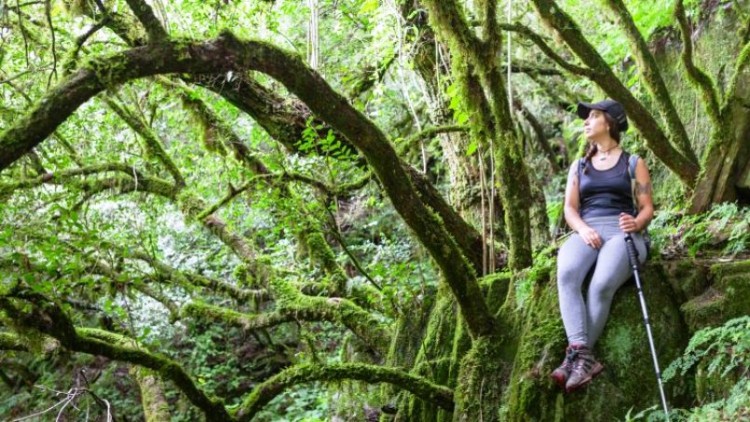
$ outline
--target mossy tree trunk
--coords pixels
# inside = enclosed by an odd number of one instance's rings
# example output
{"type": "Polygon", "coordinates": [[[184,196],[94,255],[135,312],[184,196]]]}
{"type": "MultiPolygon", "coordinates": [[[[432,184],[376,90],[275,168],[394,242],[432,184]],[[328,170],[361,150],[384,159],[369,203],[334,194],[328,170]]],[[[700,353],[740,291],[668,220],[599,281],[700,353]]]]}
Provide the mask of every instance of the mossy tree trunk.
{"type": "Polygon", "coordinates": [[[474,35],[460,9],[454,1],[428,1],[424,2],[430,14],[430,20],[439,37],[445,40],[450,48],[453,72],[461,91],[464,109],[470,116],[471,136],[494,155],[498,178],[497,185],[505,211],[505,225],[510,246],[509,268],[517,270],[531,265],[531,244],[529,210],[530,187],[520,139],[516,135],[504,79],[497,60],[500,43],[500,35],[495,16],[497,5],[493,2],[478,2],[478,8],[483,19],[483,40],[474,35]]]}
{"type": "MultiPolygon", "coordinates": [[[[363,365],[295,368],[269,380],[248,396],[240,412],[229,412],[221,401],[204,393],[177,363],[157,354],[115,344],[121,341],[112,333],[76,328],[61,309],[48,300],[0,296],[0,307],[23,326],[54,336],[73,351],[103,355],[143,366],[172,381],[212,420],[246,419],[287,386],[306,381],[352,379],[389,382],[418,395],[404,400],[401,417],[414,420],[521,420],[571,417],[586,418],[582,410],[595,408],[594,415],[624,411],[641,391],[639,383],[650,374],[649,359],[637,339],[640,316],[633,290],[625,287],[619,295],[611,317],[619,322],[608,326],[597,352],[606,357],[612,376],[601,380],[590,396],[562,397],[545,376],[556,363],[555,350],[563,346],[551,267],[526,270],[532,264],[529,219],[530,189],[520,140],[514,130],[503,75],[497,62],[500,40],[495,1],[477,1],[482,37],[476,36],[454,1],[427,1],[432,21],[452,50],[452,68],[462,92],[463,106],[471,117],[471,137],[493,154],[499,177],[499,191],[505,205],[512,276],[477,278],[477,236],[435,190],[402,161],[384,133],[299,59],[265,43],[239,40],[229,32],[210,42],[171,41],[157,28],[144,3],[132,0],[131,5],[146,28],[152,43],[95,61],[71,74],[39,101],[26,116],[0,135],[0,167],[5,168],[41,142],[79,106],[103,90],[137,78],[167,73],[213,74],[217,72],[259,70],[281,82],[364,156],[398,212],[439,266],[443,282],[425,332],[425,344],[403,363],[413,365],[412,373],[363,365]]],[[[319,297],[299,299],[301,293],[280,283],[275,289],[280,311],[308,320],[325,319],[347,327],[371,344],[391,336],[368,313],[348,302],[319,297]]],[[[670,341],[660,350],[667,359],[684,346],[686,332],[667,284],[656,286],[651,316],[659,336],[670,341]]],[[[176,185],[159,180],[152,183],[167,186],[165,196],[179,200],[189,216],[202,215],[206,205],[180,191],[183,178],[143,128],[135,122],[155,157],[172,173],[176,185]]],[[[250,264],[255,260],[251,250],[238,243],[220,220],[212,219],[205,224],[250,264]]],[[[575,43],[577,35],[564,25],[571,21],[550,2],[538,0],[534,3],[549,7],[541,14],[575,43]]],[[[732,151],[746,157],[742,149],[724,149],[725,132],[716,132],[718,155],[724,157],[732,151]]],[[[343,281],[344,275],[331,256],[320,256],[320,263],[343,281]]],[[[735,163],[716,170],[718,180],[737,172],[735,163]]],[[[579,54],[599,64],[585,45],[578,45],[579,54]]],[[[691,162],[677,153],[670,163],[691,162]]],[[[731,102],[730,112],[740,114],[739,103],[731,102]]],[[[311,245],[326,241],[317,231],[311,245]]],[[[654,144],[672,154],[668,142],[654,144]]],[[[611,82],[615,93],[620,89],[607,75],[602,81],[611,82]]],[[[652,123],[645,117],[639,124],[648,129],[652,123]]],[[[660,274],[651,272],[647,278],[658,279],[660,274]]],[[[744,123],[738,136],[748,133],[744,123]]],[[[391,354],[387,361],[400,362],[391,354]]],[[[636,111],[640,104],[628,103],[636,111]]],[[[280,322],[289,315],[277,315],[280,322]]],[[[148,187],[148,179],[138,181],[148,187]]],[[[256,321],[260,327],[269,322],[256,321]]]]}

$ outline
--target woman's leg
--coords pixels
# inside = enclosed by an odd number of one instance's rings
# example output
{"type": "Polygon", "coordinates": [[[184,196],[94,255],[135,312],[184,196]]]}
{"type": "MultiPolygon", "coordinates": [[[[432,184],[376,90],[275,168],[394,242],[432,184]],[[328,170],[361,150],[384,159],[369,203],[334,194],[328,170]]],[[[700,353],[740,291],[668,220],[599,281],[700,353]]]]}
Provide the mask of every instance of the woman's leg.
{"type": "MultiPolygon", "coordinates": [[[[588,344],[591,349],[600,336],[608,318],[613,297],[616,292],[632,275],[632,269],[629,261],[624,234],[618,234],[606,240],[600,251],[594,272],[587,292],[587,308],[588,344]]],[[[645,248],[642,238],[634,235],[633,237],[641,263],[645,258],[645,248]]]]}
{"type": "Polygon", "coordinates": [[[588,321],[586,305],[583,300],[582,285],[585,277],[597,258],[598,251],[585,243],[575,232],[562,246],[558,254],[557,269],[557,281],[560,309],[562,318],[569,344],[586,344],[588,339],[587,325],[588,321]]]}

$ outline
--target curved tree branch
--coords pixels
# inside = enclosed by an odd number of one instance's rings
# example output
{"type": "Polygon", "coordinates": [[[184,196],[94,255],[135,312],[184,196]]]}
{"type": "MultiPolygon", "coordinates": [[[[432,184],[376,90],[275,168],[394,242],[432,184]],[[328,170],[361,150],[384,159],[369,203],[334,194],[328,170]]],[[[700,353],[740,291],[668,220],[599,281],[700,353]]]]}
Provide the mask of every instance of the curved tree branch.
{"type": "Polygon", "coordinates": [[[126,1],[130,8],[146,30],[148,34],[150,42],[155,43],[163,41],[167,39],[168,35],[161,23],[156,17],[151,7],[143,0],[126,0],[126,1]]]}
{"type": "Polygon", "coordinates": [[[528,27],[520,24],[504,24],[502,23],[498,26],[503,30],[516,32],[533,42],[548,57],[564,69],[573,74],[589,78],[594,78],[594,73],[593,69],[577,66],[567,61],[554,51],[545,41],[542,36],[538,34],[528,27]]]}
{"type": "Polygon", "coordinates": [[[383,324],[380,320],[348,299],[308,296],[301,293],[295,287],[280,279],[272,280],[272,289],[277,301],[277,312],[284,314],[292,314],[303,320],[317,321],[321,320],[334,321],[348,328],[367,344],[382,355],[386,354],[390,336],[387,325],[383,324]]]}
{"type": "Polygon", "coordinates": [[[49,172],[35,178],[25,179],[0,185],[0,197],[4,197],[19,189],[31,189],[45,184],[62,185],[70,185],[81,189],[91,196],[106,190],[116,189],[121,193],[140,191],[148,192],[171,199],[176,199],[177,190],[175,186],[164,180],[143,175],[139,170],[125,164],[115,163],[106,163],[104,164],[66,170],[54,173],[49,172]],[[110,172],[122,173],[124,175],[107,178],[81,178],[81,176],[88,176],[110,172]]]}
{"type": "Polygon", "coordinates": [[[462,132],[468,132],[470,128],[468,126],[460,125],[451,125],[447,126],[429,127],[404,139],[397,149],[401,152],[410,146],[423,140],[427,140],[434,137],[439,134],[445,133],[462,132]]]}
{"type": "Polygon", "coordinates": [[[235,299],[244,302],[252,299],[262,301],[268,300],[270,296],[266,290],[255,290],[243,289],[225,281],[207,277],[202,275],[181,271],[171,267],[151,256],[145,253],[137,251],[125,251],[121,248],[117,248],[118,253],[127,257],[141,260],[151,265],[160,277],[173,281],[177,284],[186,287],[202,287],[226,294],[235,299]]]}
{"type": "Polygon", "coordinates": [[[154,370],[164,377],[171,380],[187,397],[191,402],[205,413],[207,420],[214,421],[231,421],[235,419],[228,413],[221,400],[209,396],[199,389],[195,383],[181,366],[167,357],[131,347],[118,345],[127,343],[127,338],[114,333],[95,329],[75,328],[67,315],[56,305],[46,298],[33,294],[24,298],[33,303],[32,307],[20,306],[8,297],[0,297],[0,307],[21,326],[39,331],[58,339],[62,345],[73,351],[102,356],[115,360],[127,362],[154,370]]]}
{"type": "Polygon", "coordinates": [[[143,139],[144,148],[147,155],[152,156],[162,163],[175,181],[178,188],[185,187],[185,180],[175,163],[167,153],[161,141],[151,128],[143,121],[143,119],[109,97],[104,97],[103,100],[108,107],[113,111],[135,132],[143,139]]]}
{"type": "Polygon", "coordinates": [[[412,375],[398,369],[362,364],[340,364],[336,365],[299,365],[285,370],[257,386],[244,401],[236,413],[238,421],[250,421],[262,408],[286,389],[299,384],[316,381],[326,381],[357,380],[369,383],[388,383],[408,391],[414,394],[421,399],[434,404],[447,411],[452,411],[454,407],[453,392],[447,387],[436,385],[423,378],[412,375]]]}
{"type": "MultiPolygon", "coordinates": [[[[208,75],[182,74],[181,79],[202,86],[216,93],[255,119],[266,131],[270,136],[290,150],[298,152],[298,141],[307,126],[307,122],[313,115],[307,104],[294,99],[286,99],[279,96],[242,72],[233,72],[231,78],[225,73],[220,72],[208,75]]],[[[404,169],[411,177],[422,198],[430,208],[436,211],[448,230],[456,239],[463,252],[478,273],[482,270],[482,260],[481,253],[483,241],[477,230],[466,222],[446,201],[421,172],[412,171],[409,165],[402,162],[404,169]]],[[[137,29],[127,22],[126,17],[116,13],[110,13],[111,19],[108,26],[130,45],[137,46],[145,44],[145,40],[137,35],[137,29]]],[[[356,151],[349,139],[334,128],[338,139],[342,141],[342,149],[356,155],[356,151]]],[[[366,183],[367,179],[361,179],[335,190],[339,194],[357,188],[362,183],[366,183]]],[[[327,125],[322,132],[329,131],[327,125]]],[[[0,170],[2,163],[0,156],[0,170]]]]}
{"type": "Polygon", "coordinates": [[[626,35],[638,64],[638,69],[642,73],[644,81],[666,122],[669,132],[676,147],[689,160],[697,163],[698,161],[683,123],[678,114],[654,57],[651,53],[646,42],[635,23],[623,0],[608,0],[607,4],[615,14],[626,35]]]}
{"type": "Polygon", "coordinates": [[[685,12],[684,5],[682,0],[676,0],[675,5],[674,14],[679,24],[683,46],[681,57],[684,66],[689,79],[700,93],[709,119],[714,127],[718,128],[722,126],[719,96],[715,83],[711,77],[704,71],[696,66],[694,62],[693,51],[692,32],[685,12]]]}
{"type": "Polygon", "coordinates": [[[320,75],[306,66],[302,60],[268,44],[255,41],[240,41],[228,32],[214,40],[201,42],[164,43],[139,47],[102,59],[93,61],[91,65],[72,74],[40,100],[30,113],[0,135],[0,169],[5,168],[27,151],[41,142],[83,103],[106,87],[142,77],[168,73],[212,73],[230,71],[259,70],[280,81],[303,101],[317,114],[355,144],[365,156],[383,185],[394,206],[436,261],[459,303],[471,332],[476,335],[493,331],[494,323],[474,276],[474,270],[463,257],[463,252],[437,215],[424,204],[388,139],[369,119],[350,105],[345,98],[331,88],[320,75]]]}
{"type": "Polygon", "coordinates": [[[638,129],[644,137],[649,147],[662,162],[679,177],[686,186],[691,187],[695,186],[695,178],[700,169],[698,163],[687,158],[670,143],[667,136],[653,116],[633,95],[630,91],[616,76],[602,57],[583,35],[578,26],[569,15],[562,10],[554,0],[531,0],[538,15],[555,30],[576,55],[590,68],[594,71],[591,80],[601,87],[610,97],[622,103],[627,112],[630,119],[638,129]]]}

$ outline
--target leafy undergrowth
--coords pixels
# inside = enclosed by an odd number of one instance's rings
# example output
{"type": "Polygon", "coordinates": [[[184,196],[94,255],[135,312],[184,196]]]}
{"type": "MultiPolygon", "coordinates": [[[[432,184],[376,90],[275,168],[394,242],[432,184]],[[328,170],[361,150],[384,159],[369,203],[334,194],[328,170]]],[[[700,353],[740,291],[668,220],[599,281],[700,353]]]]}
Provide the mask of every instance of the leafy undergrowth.
{"type": "MultiPolygon", "coordinates": [[[[723,326],[707,328],[696,332],[682,356],[673,362],[664,372],[664,379],[667,383],[674,378],[684,376],[693,371],[697,372],[696,382],[700,397],[698,405],[691,409],[671,409],[670,421],[737,421],[750,419],[750,315],[727,321],[723,326]]],[[[646,420],[651,421],[665,420],[663,411],[653,406],[634,415],[626,415],[626,421],[646,420]]]]}
{"type": "Polygon", "coordinates": [[[672,259],[684,256],[697,257],[732,258],[737,259],[750,257],[750,207],[742,207],[734,203],[724,203],[713,206],[708,212],[695,215],[690,215],[679,212],[667,211],[660,212],[653,221],[649,229],[652,239],[652,247],[663,259],[672,259]]]}

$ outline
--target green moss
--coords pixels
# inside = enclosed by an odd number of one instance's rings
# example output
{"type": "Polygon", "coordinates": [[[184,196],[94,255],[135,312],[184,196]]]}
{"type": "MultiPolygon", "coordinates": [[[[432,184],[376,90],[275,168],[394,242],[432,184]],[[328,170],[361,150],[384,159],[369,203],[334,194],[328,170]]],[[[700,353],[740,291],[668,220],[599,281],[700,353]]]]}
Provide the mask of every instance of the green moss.
{"type": "Polygon", "coordinates": [[[195,218],[205,207],[204,202],[186,189],[184,189],[179,192],[177,196],[177,200],[179,207],[183,214],[189,218],[195,218]]]}
{"type": "MultiPolygon", "coordinates": [[[[643,332],[636,332],[636,327],[617,321],[610,321],[610,325],[608,328],[607,349],[601,349],[606,362],[627,362],[630,356],[632,356],[635,348],[643,345],[643,332]]],[[[615,375],[622,378],[627,377],[627,367],[621,366],[612,369],[621,371],[615,375]]]]}
{"type": "MultiPolygon", "coordinates": [[[[566,340],[560,317],[554,273],[550,272],[547,282],[537,282],[524,310],[518,310],[519,338],[508,389],[501,402],[503,421],[542,421],[565,420],[598,421],[603,414],[618,417],[627,413],[630,408],[643,409],[658,403],[658,391],[637,293],[632,282],[627,283],[616,294],[605,331],[593,352],[605,366],[605,371],[584,390],[573,394],[564,394],[550,379],[549,374],[563,359],[566,340]]],[[[641,273],[659,359],[663,367],[679,355],[687,343],[688,330],[683,324],[670,284],[659,278],[660,270],[647,268],[641,273]]],[[[675,380],[666,387],[672,405],[686,404],[689,398],[690,380],[675,380]]]]}
{"type": "Polygon", "coordinates": [[[700,295],[683,304],[681,308],[685,316],[685,319],[693,332],[703,327],[719,325],[730,319],[747,314],[750,304],[750,260],[744,260],[735,262],[715,264],[710,267],[712,282],[711,286],[700,295]]]}
{"type": "Polygon", "coordinates": [[[506,299],[509,288],[512,282],[512,274],[509,272],[502,272],[488,275],[480,279],[479,282],[490,310],[493,314],[498,312],[506,299]]]}
{"type": "MultiPolygon", "coordinates": [[[[702,263],[689,258],[673,261],[667,261],[663,263],[663,273],[659,276],[670,283],[679,301],[683,302],[699,295],[708,287],[709,283],[708,277],[710,273],[702,263]]],[[[659,270],[660,266],[654,266],[654,270],[659,270]]]]}
{"type": "Polygon", "coordinates": [[[296,385],[313,381],[319,381],[328,382],[349,379],[364,381],[370,383],[386,382],[395,385],[416,395],[438,407],[448,410],[453,408],[453,393],[450,389],[435,384],[421,377],[417,377],[395,369],[372,365],[362,364],[341,364],[337,365],[300,365],[289,368],[265,381],[254,389],[243,402],[236,415],[241,422],[251,419],[262,407],[287,388],[296,385]]]}
{"type": "Polygon", "coordinates": [[[307,244],[309,253],[312,260],[320,265],[333,283],[333,287],[332,291],[341,295],[345,293],[346,287],[347,277],[344,271],[337,263],[335,254],[328,243],[325,239],[322,232],[318,231],[312,231],[304,236],[307,244]]]}
{"type": "Polygon", "coordinates": [[[501,355],[503,342],[501,338],[493,336],[484,336],[474,340],[472,347],[460,362],[460,371],[455,390],[455,400],[454,421],[497,421],[502,420],[499,411],[502,395],[508,380],[509,366],[501,355]]]}
{"type": "MultiPolygon", "coordinates": [[[[431,311],[423,339],[413,365],[412,373],[425,377],[435,383],[448,386],[454,385],[455,373],[452,369],[455,365],[452,355],[453,338],[457,328],[457,314],[458,308],[456,303],[446,286],[442,285],[438,290],[435,305],[431,311]]],[[[446,419],[445,411],[437,408],[429,403],[412,396],[403,396],[397,405],[399,412],[396,420],[401,421],[446,419]]]]}
{"type": "Polygon", "coordinates": [[[742,275],[750,277],[750,260],[741,260],[743,261],[738,261],[726,263],[721,263],[713,265],[710,268],[711,275],[714,277],[719,278],[736,275],[742,275]]]}
{"type": "Polygon", "coordinates": [[[134,366],[130,371],[131,375],[136,379],[140,390],[142,405],[146,422],[160,422],[170,420],[171,416],[169,410],[169,405],[164,394],[164,388],[162,383],[155,372],[146,368],[142,368],[134,366]]]}

